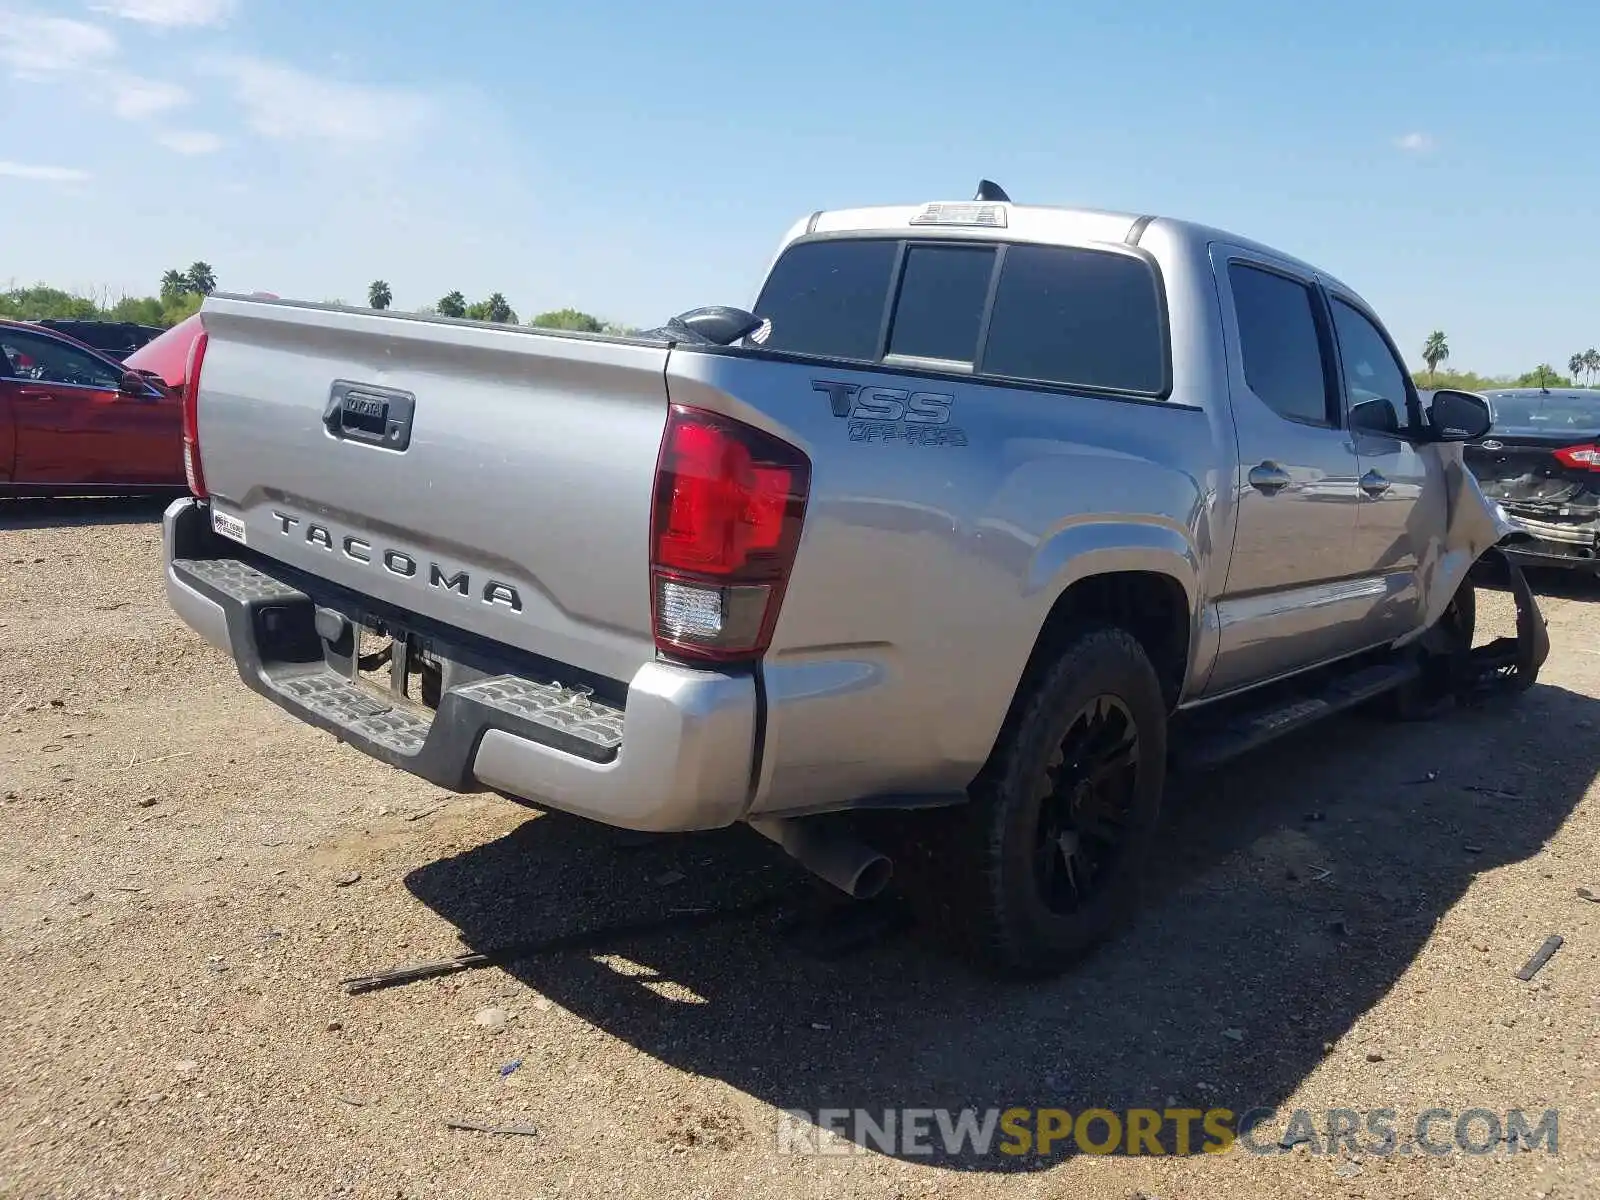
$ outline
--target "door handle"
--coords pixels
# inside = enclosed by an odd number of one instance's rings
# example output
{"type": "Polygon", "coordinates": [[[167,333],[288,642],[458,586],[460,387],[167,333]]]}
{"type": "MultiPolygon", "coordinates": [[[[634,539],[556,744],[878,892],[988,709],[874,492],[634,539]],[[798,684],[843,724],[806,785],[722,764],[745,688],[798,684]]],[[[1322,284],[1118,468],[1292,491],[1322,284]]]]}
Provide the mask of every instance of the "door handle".
{"type": "Polygon", "coordinates": [[[1359,480],[1359,485],[1363,493],[1374,498],[1380,497],[1385,494],[1391,489],[1392,485],[1382,474],[1375,470],[1370,470],[1359,480]]]}
{"type": "Polygon", "coordinates": [[[1251,469],[1248,475],[1248,482],[1252,487],[1266,495],[1274,495],[1288,486],[1291,481],[1287,472],[1275,462],[1266,461],[1251,469]]]}

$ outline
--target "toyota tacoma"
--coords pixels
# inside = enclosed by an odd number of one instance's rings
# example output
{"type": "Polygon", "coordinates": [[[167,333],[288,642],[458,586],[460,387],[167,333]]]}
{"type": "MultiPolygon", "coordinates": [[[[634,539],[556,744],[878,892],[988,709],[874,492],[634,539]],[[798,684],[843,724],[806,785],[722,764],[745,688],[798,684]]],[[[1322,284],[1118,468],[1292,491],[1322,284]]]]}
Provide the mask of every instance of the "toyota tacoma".
{"type": "Polygon", "coordinates": [[[1549,648],[1542,617],[1514,565],[1518,634],[1474,648],[1473,568],[1519,535],[1464,468],[1461,448],[1491,426],[1480,396],[1439,390],[1425,407],[1389,334],[1359,294],[1321,270],[1263,245],[1182,219],[1018,204],[985,180],[975,200],[813,213],[787,232],[751,309],[699,308],[637,337],[589,335],[277,300],[209,296],[183,379],[184,449],[191,493],[164,514],[166,590],[177,613],[235,661],[244,685],[345,743],[451,790],[483,789],[636,831],[688,831],[747,823],[851,896],[882,890],[896,862],[933,867],[935,898],[962,944],[1002,972],[1052,973],[1104,937],[1130,911],[1170,770],[1205,768],[1334,712],[1361,706],[1408,718],[1532,682],[1549,648]],[[919,834],[893,858],[864,837],[856,811],[880,809],[919,834]]]}

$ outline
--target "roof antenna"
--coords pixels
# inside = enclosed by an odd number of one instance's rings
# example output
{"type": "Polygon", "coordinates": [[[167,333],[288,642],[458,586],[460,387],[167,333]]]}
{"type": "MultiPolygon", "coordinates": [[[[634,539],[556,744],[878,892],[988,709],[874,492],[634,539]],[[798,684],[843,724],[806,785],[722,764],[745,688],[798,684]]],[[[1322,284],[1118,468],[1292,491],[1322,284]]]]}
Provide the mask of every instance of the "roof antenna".
{"type": "Polygon", "coordinates": [[[975,200],[992,202],[1011,203],[1011,198],[999,185],[988,179],[980,179],[975,200]]]}

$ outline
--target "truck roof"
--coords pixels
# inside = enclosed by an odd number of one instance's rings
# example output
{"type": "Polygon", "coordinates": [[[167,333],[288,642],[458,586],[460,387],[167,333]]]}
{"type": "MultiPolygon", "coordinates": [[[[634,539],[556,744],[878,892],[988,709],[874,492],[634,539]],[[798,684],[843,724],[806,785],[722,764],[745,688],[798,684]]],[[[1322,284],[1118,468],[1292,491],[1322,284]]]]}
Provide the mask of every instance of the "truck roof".
{"type": "Polygon", "coordinates": [[[1219,228],[1177,218],[1067,206],[1032,205],[986,200],[946,201],[906,205],[886,205],[819,211],[796,223],[784,239],[783,248],[798,237],[811,235],[891,232],[904,237],[908,231],[936,237],[940,231],[960,231],[960,235],[1072,245],[1087,242],[1138,244],[1145,230],[1155,224],[1200,254],[1212,243],[1220,241],[1250,249],[1320,276],[1328,283],[1354,295],[1360,295],[1328,272],[1279,249],[1219,228]]]}

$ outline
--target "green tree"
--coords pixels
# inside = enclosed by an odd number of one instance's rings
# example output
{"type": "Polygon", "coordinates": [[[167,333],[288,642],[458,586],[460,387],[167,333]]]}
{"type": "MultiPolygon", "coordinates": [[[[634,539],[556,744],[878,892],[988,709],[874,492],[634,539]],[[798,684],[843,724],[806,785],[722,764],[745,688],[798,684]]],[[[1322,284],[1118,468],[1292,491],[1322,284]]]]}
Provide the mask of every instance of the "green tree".
{"type": "Polygon", "coordinates": [[[604,323],[592,315],[569,307],[539,314],[529,321],[529,325],[542,328],[599,333],[605,329],[604,323]]]}
{"type": "Polygon", "coordinates": [[[368,294],[369,306],[374,309],[381,310],[388,309],[393,301],[392,292],[387,282],[382,280],[375,280],[369,285],[368,294]]]}
{"type": "Polygon", "coordinates": [[[162,304],[161,317],[155,324],[172,326],[186,319],[198,311],[205,298],[198,293],[191,292],[162,304]]]}
{"type": "Polygon", "coordinates": [[[1510,376],[1484,376],[1472,371],[1446,370],[1437,371],[1431,377],[1425,370],[1413,373],[1413,380],[1419,388],[1437,387],[1481,392],[1515,385],[1515,378],[1510,376]]]}
{"type": "Polygon", "coordinates": [[[1428,366],[1430,384],[1440,363],[1448,360],[1450,353],[1446,336],[1442,330],[1434,330],[1427,338],[1421,355],[1428,366]]]}
{"type": "Polygon", "coordinates": [[[1589,385],[1593,386],[1595,375],[1600,374],[1600,351],[1595,348],[1590,348],[1583,353],[1583,369],[1587,377],[1589,385]]]}
{"type": "Polygon", "coordinates": [[[0,295],[0,316],[18,320],[36,320],[48,318],[67,319],[92,319],[100,314],[93,301],[44,284],[39,284],[32,287],[15,289],[0,295]]]}
{"type": "Polygon", "coordinates": [[[1547,388],[1558,386],[1571,386],[1571,380],[1559,375],[1549,363],[1540,363],[1531,371],[1524,374],[1516,380],[1516,386],[1547,388]]]}
{"type": "Polygon", "coordinates": [[[174,300],[188,293],[191,289],[189,278],[186,273],[175,269],[170,269],[163,273],[160,284],[160,296],[165,301],[174,300]]]}
{"type": "Polygon", "coordinates": [[[501,292],[495,292],[485,300],[477,302],[467,307],[465,317],[475,320],[506,324],[518,324],[517,315],[501,292]]]}
{"type": "Polygon", "coordinates": [[[501,292],[497,292],[492,294],[488,301],[488,320],[498,323],[517,323],[517,315],[501,292]]]}
{"type": "Polygon", "coordinates": [[[210,265],[202,261],[197,261],[191,265],[187,273],[187,280],[189,290],[201,296],[208,296],[216,290],[217,282],[213,269],[210,265]]]}
{"type": "Polygon", "coordinates": [[[118,320],[161,326],[171,326],[199,309],[203,297],[191,291],[170,292],[162,296],[131,297],[123,296],[107,306],[97,303],[94,299],[69,293],[43,284],[25,288],[15,288],[0,293],[0,317],[16,320],[37,320],[47,318],[118,320]]]}
{"type": "Polygon", "coordinates": [[[1568,368],[1574,379],[1585,372],[1586,368],[1585,355],[1580,352],[1572,355],[1569,359],[1568,368]]]}
{"type": "Polygon", "coordinates": [[[458,289],[450,292],[440,299],[435,306],[437,313],[441,316],[452,318],[461,318],[466,316],[466,304],[463,294],[458,289]]]}
{"type": "Polygon", "coordinates": [[[109,319],[153,326],[165,324],[165,309],[162,301],[155,297],[135,297],[123,296],[105,313],[109,319]]]}

